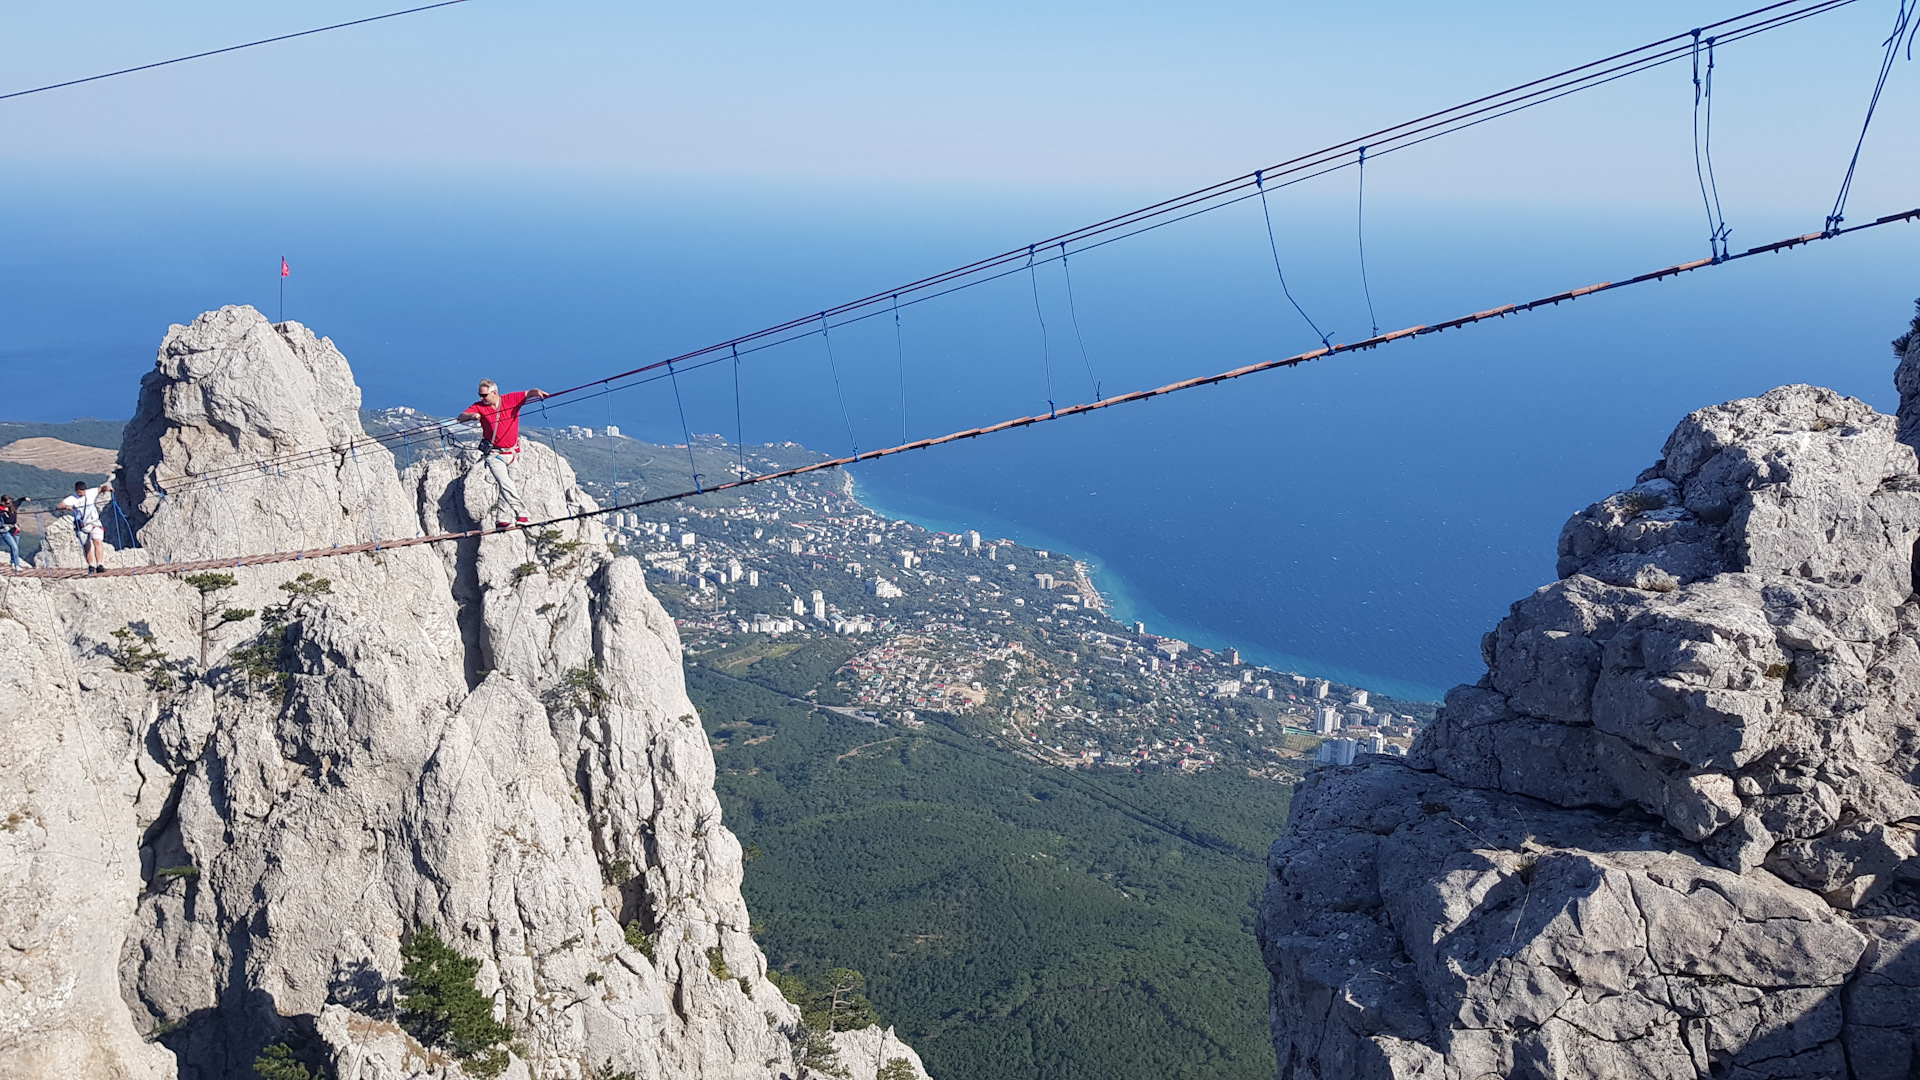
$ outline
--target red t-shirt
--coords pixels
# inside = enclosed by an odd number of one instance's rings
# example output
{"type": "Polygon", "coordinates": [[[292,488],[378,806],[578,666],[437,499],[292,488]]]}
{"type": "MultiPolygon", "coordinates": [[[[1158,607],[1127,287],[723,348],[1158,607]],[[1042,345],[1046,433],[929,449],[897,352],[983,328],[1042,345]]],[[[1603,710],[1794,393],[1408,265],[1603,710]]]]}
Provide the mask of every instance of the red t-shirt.
{"type": "Polygon", "coordinates": [[[511,450],[517,448],[519,432],[519,418],[522,406],[527,396],[526,392],[501,393],[499,406],[489,406],[482,402],[476,402],[465,411],[476,414],[482,429],[483,435],[489,447],[502,450],[511,450]]]}

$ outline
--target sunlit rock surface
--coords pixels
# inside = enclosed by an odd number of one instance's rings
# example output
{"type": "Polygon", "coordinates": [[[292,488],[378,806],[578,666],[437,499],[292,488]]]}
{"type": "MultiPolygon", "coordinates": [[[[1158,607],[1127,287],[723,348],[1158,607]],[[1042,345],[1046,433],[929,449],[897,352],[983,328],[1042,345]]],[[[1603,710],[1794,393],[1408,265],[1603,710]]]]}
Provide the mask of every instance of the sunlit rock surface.
{"type": "MultiPolygon", "coordinates": [[[[1273,979],[1272,1016],[1282,1078],[1686,1077],[1907,1079],[1920,1067],[1920,857],[1920,653],[1914,546],[1920,538],[1920,468],[1895,419],[1824,388],[1792,386],[1690,414],[1633,486],[1574,515],[1559,538],[1559,579],[1519,602],[1482,644],[1489,670],[1477,685],[1456,688],[1405,764],[1383,757],[1315,773],[1298,790],[1286,835],[1272,849],[1258,932],[1273,979]]],[[[1920,346],[1901,363],[1902,418],[1920,412],[1920,346]]]]}
{"type": "MultiPolygon", "coordinates": [[[[203,634],[200,593],[174,576],[7,583],[0,595],[0,823],[0,917],[10,949],[0,957],[0,1077],[250,1078],[261,1047],[284,1040],[352,1080],[461,1075],[451,1056],[418,1046],[394,1023],[402,938],[426,926],[480,965],[479,984],[516,1037],[508,1076],[580,1080],[602,1070],[654,1080],[799,1077],[791,1046],[800,1016],[769,981],[740,892],[741,846],[721,822],[710,747],[683,687],[678,636],[631,558],[614,558],[592,520],[548,531],[239,570],[203,634]],[[276,604],[284,607],[285,640],[249,673],[240,660],[276,604]],[[128,659],[142,639],[155,660],[128,659]],[[224,609],[252,612],[219,626],[224,609]]],[[[143,548],[114,554],[120,564],[319,547],[471,528],[492,500],[491,479],[456,456],[429,456],[398,475],[385,448],[360,444],[359,394],[341,352],[297,323],[273,325],[249,307],[226,307],[169,332],[121,449],[120,482],[143,548]],[[222,470],[275,457],[273,467],[222,470]]],[[[593,507],[562,459],[529,443],[519,484],[538,517],[593,507]]]]}

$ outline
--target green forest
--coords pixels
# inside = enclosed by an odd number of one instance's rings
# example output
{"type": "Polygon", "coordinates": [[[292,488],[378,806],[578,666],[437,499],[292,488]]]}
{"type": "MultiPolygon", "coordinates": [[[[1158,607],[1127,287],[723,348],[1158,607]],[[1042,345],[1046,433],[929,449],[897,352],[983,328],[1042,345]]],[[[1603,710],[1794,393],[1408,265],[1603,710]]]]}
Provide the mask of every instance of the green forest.
{"type": "Polygon", "coordinates": [[[750,854],[744,890],[762,945],[776,969],[808,979],[840,966],[863,972],[874,1008],[916,1048],[939,1080],[1082,1080],[1270,1077],[1275,1070],[1266,1007],[1268,981],[1251,929],[1266,849],[1285,823],[1289,787],[1216,770],[1202,775],[1049,769],[948,727],[937,713],[921,728],[880,727],[811,708],[788,695],[831,659],[802,650],[749,663],[724,650],[688,664],[689,689],[713,741],[727,820],[750,854]]]}

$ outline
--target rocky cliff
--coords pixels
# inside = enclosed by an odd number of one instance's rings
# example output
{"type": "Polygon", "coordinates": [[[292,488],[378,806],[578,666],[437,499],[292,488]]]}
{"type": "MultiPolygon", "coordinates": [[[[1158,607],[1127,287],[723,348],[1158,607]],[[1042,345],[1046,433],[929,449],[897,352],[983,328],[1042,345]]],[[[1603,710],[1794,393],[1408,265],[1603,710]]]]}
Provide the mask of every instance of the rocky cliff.
{"type": "MultiPolygon", "coordinates": [[[[721,821],[708,742],[683,688],[677,633],[630,558],[615,558],[590,519],[558,529],[245,570],[208,594],[173,575],[0,585],[0,920],[10,952],[0,959],[0,1077],[242,1078],[263,1046],[279,1041],[345,1080],[462,1076],[456,1058],[413,1041],[396,1023],[402,943],[427,928],[479,966],[477,983],[514,1035],[508,1077],[774,1080],[803,1074],[792,1055],[799,1014],[769,981],[740,893],[741,849],[721,821]]],[[[170,330],[119,457],[122,494],[141,546],[114,559],[157,562],[351,543],[472,527],[492,501],[491,480],[453,455],[426,456],[401,473],[381,446],[326,452],[360,437],[359,393],[340,351],[305,328],[231,306],[170,330]],[[309,449],[320,454],[199,484],[185,478],[309,449]]],[[[540,518],[591,507],[563,460],[531,443],[520,466],[522,490],[540,518]]],[[[56,528],[51,559],[72,541],[56,528]]]]}
{"type": "MultiPolygon", "coordinates": [[[[1282,1078],[1682,1077],[1907,1079],[1920,1071],[1920,599],[1915,596],[1920,516],[1920,469],[1896,419],[1826,389],[1794,385],[1688,415],[1635,484],[1573,516],[1559,538],[1559,580],[1524,598],[1483,642],[1488,674],[1454,690],[1405,763],[1382,757],[1314,773],[1298,790],[1287,832],[1273,847],[1257,931],[1272,975],[1272,1023],[1282,1078]]],[[[1910,439],[1920,423],[1920,343],[1907,343],[1898,379],[1910,439]]]]}

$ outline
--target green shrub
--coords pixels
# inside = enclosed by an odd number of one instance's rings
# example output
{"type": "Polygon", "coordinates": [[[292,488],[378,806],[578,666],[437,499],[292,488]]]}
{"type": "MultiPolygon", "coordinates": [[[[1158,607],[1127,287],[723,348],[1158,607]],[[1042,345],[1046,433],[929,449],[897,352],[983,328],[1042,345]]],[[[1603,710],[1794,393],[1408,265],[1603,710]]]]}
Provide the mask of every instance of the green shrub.
{"type": "Polygon", "coordinates": [[[638,951],[650,961],[655,960],[655,947],[657,943],[657,934],[649,933],[643,930],[638,920],[628,922],[625,928],[625,938],[628,945],[638,951]]]}
{"type": "Polygon", "coordinates": [[[303,572],[297,577],[278,586],[289,597],[282,603],[270,605],[261,611],[262,631],[252,642],[230,651],[227,658],[228,666],[244,675],[248,686],[275,683],[283,700],[291,687],[291,674],[282,667],[288,628],[294,606],[302,599],[332,593],[330,579],[317,577],[310,572],[303,572]]]}
{"type": "Polygon", "coordinates": [[[1906,351],[1916,335],[1920,335],[1920,299],[1916,299],[1915,304],[1915,315],[1911,322],[1909,331],[1890,342],[1897,358],[1903,358],[1906,351]]]}
{"type": "Polygon", "coordinates": [[[876,1080],[917,1080],[917,1076],[910,1063],[906,1058],[890,1058],[876,1074],[876,1080]]]}
{"type": "Polygon", "coordinates": [[[254,1073],[262,1080],[314,1080],[314,1073],[296,1057],[288,1043],[280,1042],[266,1046],[253,1062],[254,1073]]]}
{"type": "Polygon", "coordinates": [[[608,1059],[601,1065],[594,1068],[590,1075],[590,1080],[638,1080],[637,1074],[630,1070],[616,1070],[612,1060],[608,1059]]]}
{"type": "Polygon", "coordinates": [[[550,702],[558,707],[597,717],[610,699],[595,661],[589,660],[583,667],[572,669],[565,673],[549,696],[550,702]]]}
{"type": "Polygon", "coordinates": [[[732,976],[725,961],[723,948],[716,946],[706,950],[710,973],[720,980],[730,980],[732,976]]]}
{"type": "Polygon", "coordinates": [[[860,992],[865,988],[864,976],[854,969],[833,968],[812,983],[801,977],[774,971],[768,972],[768,978],[790,1002],[800,1009],[805,1025],[827,1032],[860,1029],[880,1022],[872,1003],[860,992]]]}
{"type": "Polygon", "coordinates": [[[581,540],[562,540],[560,530],[550,528],[542,530],[534,536],[535,553],[538,559],[551,567],[558,563],[562,563],[557,569],[568,569],[573,565],[574,557],[585,544],[581,540]]]}
{"type": "Polygon", "coordinates": [[[794,1050],[796,1059],[812,1075],[846,1077],[851,1074],[838,1058],[837,1049],[829,1031],[808,1020],[794,1035],[794,1050]]]}
{"type": "Polygon", "coordinates": [[[493,1000],[478,991],[474,981],[480,967],[479,961],[466,958],[447,945],[431,927],[422,927],[402,945],[401,1026],[424,1046],[446,1048],[461,1060],[464,1071],[473,1076],[491,1079],[505,1070],[510,1060],[505,1045],[512,1037],[511,1029],[493,1018],[493,1000]]]}
{"type": "Polygon", "coordinates": [[[171,689],[176,681],[170,669],[171,663],[162,651],[153,645],[155,635],[147,631],[135,629],[131,623],[110,633],[117,643],[109,648],[109,658],[117,670],[142,676],[150,688],[158,690],[171,689]]]}

